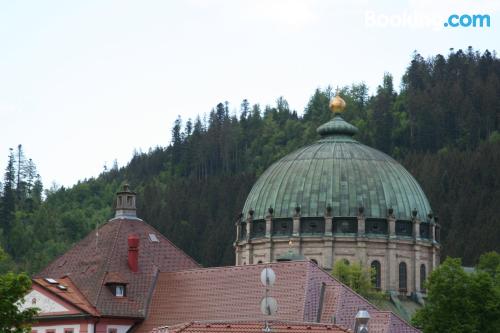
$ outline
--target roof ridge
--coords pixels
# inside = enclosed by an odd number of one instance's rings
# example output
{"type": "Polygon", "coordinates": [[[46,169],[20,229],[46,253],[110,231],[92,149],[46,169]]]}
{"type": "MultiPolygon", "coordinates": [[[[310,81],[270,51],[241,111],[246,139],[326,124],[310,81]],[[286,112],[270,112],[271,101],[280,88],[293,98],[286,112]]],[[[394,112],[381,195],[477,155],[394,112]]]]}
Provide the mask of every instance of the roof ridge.
{"type": "Polygon", "coordinates": [[[399,319],[410,326],[410,327],[414,328],[418,330],[418,329],[405,319],[403,318],[398,314],[392,311],[388,310],[377,310],[380,312],[386,312],[390,314],[395,316],[395,317],[399,319]]]}
{"type": "MultiPolygon", "coordinates": [[[[339,283],[342,287],[360,297],[364,300],[371,306],[375,309],[375,311],[381,313],[379,312],[387,313],[391,314],[395,316],[411,327],[415,328],[413,325],[393,311],[387,310],[380,310],[379,307],[374,304],[365,297],[361,295],[345,284],[332,275],[322,268],[318,266],[314,265],[314,267],[320,270],[324,273],[326,274],[335,281],[339,283]]],[[[344,296],[339,289],[338,294],[342,299],[344,296]]],[[[339,309],[341,307],[336,307],[336,316],[339,309]]]]}
{"type": "Polygon", "coordinates": [[[101,314],[100,313],[95,305],[93,305],[81,291],[77,286],[70,276],[66,276],[62,279],[67,278],[72,285],[72,287],[76,293],[94,309],[97,314],[101,314]]]}
{"type": "MultiPolygon", "coordinates": [[[[63,257],[65,256],[76,248],[79,244],[84,242],[87,238],[91,238],[93,233],[91,230],[84,238],[83,238],[75,242],[71,245],[69,249],[57,256],[52,260],[38,272],[32,275],[33,278],[39,278],[37,277],[43,278],[42,273],[47,270],[47,269],[53,265],[63,257]]],[[[100,226],[103,226],[107,223],[104,223],[100,226]]],[[[56,278],[60,278],[58,277],[53,277],[56,278]]]]}
{"type": "MultiPolygon", "coordinates": [[[[196,325],[207,325],[207,327],[213,326],[226,325],[231,325],[252,326],[266,322],[264,320],[257,319],[253,320],[249,319],[245,320],[233,320],[202,320],[188,321],[181,323],[173,325],[161,326],[153,329],[153,331],[166,333],[171,332],[177,332],[175,333],[183,332],[187,329],[196,325]]],[[[268,321],[271,325],[292,326],[317,327],[318,328],[334,328],[339,330],[343,332],[349,332],[351,331],[337,324],[331,323],[323,323],[303,321],[279,320],[270,320],[268,321]]]]}
{"type": "Polygon", "coordinates": [[[111,257],[113,256],[116,246],[118,240],[118,236],[120,232],[123,223],[122,222],[124,221],[120,221],[116,232],[111,251],[109,251],[108,256],[106,259],[106,265],[104,273],[97,293],[95,303],[97,307],[97,305],[98,301],[105,282],[106,276],[110,265],[111,257]]]}
{"type": "Polygon", "coordinates": [[[310,261],[306,259],[301,260],[277,262],[266,263],[264,264],[260,263],[243,265],[219,266],[213,267],[206,267],[192,268],[174,271],[163,271],[165,272],[160,271],[159,273],[164,274],[171,274],[186,273],[194,271],[201,271],[206,272],[219,270],[236,269],[244,269],[247,267],[262,266],[262,267],[270,265],[274,266],[281,265],[279,266],[291,265],[295,265],[299,263],[310,263],[310,261]]]}
{"type": "Polygon", "coordinates": [[[155,271],[154,273],[153,280],[149,289],[147,297],[145,306],[143,310],[144,314],[143,312],[144,317],[147,317],[149,310],[149,308],[153,299],[153,295],[156,288],[157,283],[159,274],[160,272],[159,268],[155,265],[153,267],[155,271]]]}
{"type": "Polygon", "coordinates": [[[308,262],[305,279],[306,282],[304,288],[304,305],[302,309],[302,318],[305,322],[306,318],[305,319],[306,314],[307,298],[309,292],[309,288],[311,281],[310,276],[312,272],[311,265],[312,267],[312,265],[311,261],[308,261],[308,262]]]}

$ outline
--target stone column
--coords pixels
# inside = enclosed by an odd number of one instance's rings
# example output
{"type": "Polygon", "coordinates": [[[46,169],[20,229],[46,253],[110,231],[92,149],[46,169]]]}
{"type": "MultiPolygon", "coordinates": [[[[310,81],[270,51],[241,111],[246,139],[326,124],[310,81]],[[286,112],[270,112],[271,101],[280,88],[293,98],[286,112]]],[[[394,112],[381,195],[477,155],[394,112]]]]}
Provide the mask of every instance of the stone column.
{"type": "Polygon", "coordinates": [[[387,260],[385,273],[387,278],[385,278],[386,284],[385,288],[389,291],[396,291],[399,289],[398,282],[398,262],[396,256],[396,244],[393,240],[389,240],[387,246],[387,260]]]}
{"type": "Polygon", "coordinates": [[[432,246],[431,254],[432,254],[431,260],[430,260],[428,269],[427,273],[427,277],[439,264],[439,257],[438,250],[437,246],[432,246]]]}
{"type": "Polygon", "coordinates": [[[249,242],[247,242],[245,246],[246,251],[247,263],[248,265],[253,264],[253,245],[249,242]]]}
{"type": "Polygon", "coordinates": [[[328,205],[324,216],[325,222],[325,236],[323,246],[323,253],[322,268],[329,270],[331,270],[333,266],[333,241],[332,237],[333,233],[333,222],[332,209],[330,205],[328,205]]]}
{"type": "Polygon", "coordinates": [[[265,232],[265,237],[270,239],[269,240],[265,247],[266,251],[265,262],[271,262],[272,260],[273,254],[272,256],[273,248],[273,244],[271,239],[272,233],[272,219],[274,210],[270,207],[268,210],[268,214],[265,219],[266,223],[265,232]]]}
{"type": "Polygon", "coordinates": [[[411,275],[413,283],[411,285],[411,279],[409,285],[408,292],[415,292],[420,291],[420,267],[421,261],[420,254],[422,250],[420,246],[421,245],[415,244],[414,243],[413,248],[411,267],[413,268],[413,274],[411,275]]]}
{"type": "Polygon", "coordinates": [[[364,237],[365,235],[365,224],[364,207],[359,207],[358,209],[357,222],[358,226],[358,230],[357,232],[358,236],[364,237]]]}
{"type": "Polygon", "coordinates": [[[366,245],[365,240],[366,240],[365,235],[365,225],[364,206],[363,208],[362,206],[358,208],[357,221],[358,230],[357,231],[356,254],[357,258],[363,266],[364,265],[365,265],[367,261],[366,245]]]}
{"type": "Polygon", "coordinates": [[[269,208],[268,211],[269,214],[266,216],[265,220],[266,222],[265,237],[269,238],[271,237],[272,229],[272,222],[273,212],[274,212],[273,208],[269,208]]]}
{"type": "Polygon", "coordinates": [[[245,249],[246,259],[246,263],[249,264],[253,264],[253,246],[250,241],[253,221],[253,218],[254,210],[249,210],[246,225],[247,232],[246,239],[245,249]]]}
{"type": "Polygon", "coordinates": [[[435,223],[433,222],[431,222],[430,227],[430,238],[432,243],[434,244],[435,242],[435,223]]]}
{"type": "Polygon", "coordinates": [[[421,221],[420,220],[415,218],[414,220],[413,218],[413,238],[416,240],[420,239],[420,225],[421,221]]]}
{"type": "Polygon", "coordinates": [[[333,223],[332,210],[330,206],[328,206],[326,210],[324,218],[325,220],[325,236],[332,236],[333,227],[333,223]]]}
{"type": "Polygon", "coordinates": [[[238,220],[235,224],[236,228],[236,243],[238,243],[241,237],[241,221],[239,218],[238,220]]]}
{"type": "Polygon", "coordinates": [[[253,215],[254,211],[252,210],[250,210],[247,219],[246,226],[247,232],[246,237],[247,241],[251,238],[251,234],[253,219],[253,215]]]}
{"type": "Polygon", "coordinates": [[[416,209],[415,208],[412,212],[413,231],[413,236],[414,240],[420,239],[420,221],[417,217],[417,213],[418,213],[416,209]]]}
{"type": "Polygon", "coordinates": [[[296,207],[295,210],[295,212],[293,216],[293,229],[292,236],[297,237],[301,236],[300,235],[300,207],[296,207]]]}
{"type": "Polygon", "coordinates": [[[234,243],[235,255],[235,265],[237,266],[241,265],[241,258],[240,253],[239,246],[236,245],[236,243],[234,243]]]}
{"type": "Polygon", "coordinates": [[[440,230],[440,226],[438,222],[439,220],[438,216],[435,216],[434,219],[435,224],[434,225],[433,240],[437,243],[441,242],[438,236],[439,230],[440,230]]]}
{"type": "Polygon", "coordinates": [[[389,238],[396,238],[396,221],[395,217],[393,213],[393,209],[389,207],[388,212],[387,222],[388,224],[388,232],[389,238]]]}

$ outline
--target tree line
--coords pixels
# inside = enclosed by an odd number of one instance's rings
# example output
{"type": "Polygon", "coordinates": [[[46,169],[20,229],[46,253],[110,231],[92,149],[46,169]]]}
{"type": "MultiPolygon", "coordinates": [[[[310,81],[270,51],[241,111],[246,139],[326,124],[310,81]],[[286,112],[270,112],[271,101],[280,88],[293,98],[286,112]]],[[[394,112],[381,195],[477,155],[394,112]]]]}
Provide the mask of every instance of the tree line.
{"type": "MultiPolygon", "coordinates": [[[[193,119],[177,119],[165,141],[170,141],[169,146],[152,148],[147,152],[136,152],[126,167],[106,169],[97,177],[81,181],[69,188],[53,188],[31,199],[34,186],[27,175],[18,177],[27,184],[17,183],[16,152],[12,150],[1,189],[1,244],[11,258],[11,267],[31,272],[36,271],[111,216],[114,193],[126,181],[138,192],[138,214],[198,261],[206,266],[234,264],[234,255],[235,221],[253,184],[259,175],[277,159],[317,139],[316,127],[332,118],[327,104],[333,93],[331,88],[315,90],[302,113],[290,108],[285,98],[279,97],[274,105],[261,106],[245,100],[236,108],[225,102],[220,103],[207,114],[193,119]]],[[[483,251],[500,250],[500,229],[496,203],[500,202],[500,62],[495,53],[485,51],[481,53],[471,48],[425,59],[415,52],[405,72],[399,92],[394,87],[392,75],[386,74],[372,95],[365,84],[357,83],[341,88],[339,93],[348,102],[343,117],[359,128],[357,139],[398,159],[420,182],[442,226],[442,247],[444,256],[461,257],[465,265],[474,265],[483,251]]]]}

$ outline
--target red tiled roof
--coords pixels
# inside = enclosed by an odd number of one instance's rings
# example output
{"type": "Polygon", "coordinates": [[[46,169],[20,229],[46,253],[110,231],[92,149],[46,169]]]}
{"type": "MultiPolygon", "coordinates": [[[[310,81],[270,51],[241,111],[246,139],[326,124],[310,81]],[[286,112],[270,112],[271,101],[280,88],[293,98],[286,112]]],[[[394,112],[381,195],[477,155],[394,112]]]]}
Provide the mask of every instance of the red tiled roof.
{"type": "MultiPolygon", "coordinates": [[[[224,333],[256,332],[261,333],[264,327],[264,321],[250,321],[248,322],[190,322],[172,326],[153,329],[151,333],[224,333]]],[[[343,333],[348,331],[334,324],[325,324],[301,322],[292,322],[270,321],[269,324],[273,332],[280,333],[315,333],[320,332],[343,333]]]]}
{"type": "MultiPolygon", "coordinates": [[[[265,290],[260,281],[260,273],[264,265],[249,265],[201,269],[159,274],[155,290],[151,302],[148,316],[138,330],[142,332],[149,332],[155,327],[199,320],[247,320],[264,319],[259,306],[265,290]]],[[[277,276],[276,283],[270,291],[269,296],[278,297],[279,320],[304,321],[305,288],[308,266],[306,262],[286,262],[278,264],[270,264],[277,276]]]]}
{"type": "Polygon", "coordinates": [[[118,272],[108,272],[105,277],[104,282],[106,284],[128,284],[128,280],[122,276],[123,275],[118,272]]]}
{"type": "Polygon", "coordinates": [[[47,266],[37,277],[43,277],[60,278],[64,276],[69,276],[76,286],[90,303],[97,308],[101,315],[144,318],[158,271],[167,272],[200,267],[197,263],[174,245],[153,228],[140,219],[123,219],[119,218],[110,220],[98,229],[98,236],[93,232],[60,257],[47,266]],[[139,250],[139,270],[136,274],[130,270],[127,263],[128,251],[128,244],[127,237],[132,234],[138,235],[140,239],[139,250]],[[127,282],[127,296],[122,298],[116,298],[105,284],[109,272],[112,278],[119,278],[127,282]],[[150,242],[149,237],[150,232],[158,236],[159,242],[150,242]]]}
{"type": "Polygon", "coordinates": [[[378,315],[376,307],[309,261],[294,261],[259,265],[253,265],[200,269],[158,274],[158,279],[151,303],[148,317],[137,329],[137,333],[148,333],[156,327],[194,321],[264,320],[259,305],[265,291],[260,281],[260,272],[265,267],[271,266],[277,276],[275,285],[270,289],[269,296],[275,297],[278,302],[278,311],[272,319],[281,321],[334,323],[344,328],[353,329],[356,312],[363,308],[377,317],[370,321],[370,327],[383,327],[375,333],[395,332],[387,329],[392,321],[401,327],[408,327],[408,332],[419,332],[407,323],[394,316],[398,321],[389,316],[378,315]]]}
{"type": "Polygon", "coordinates": [[[95,308],[84,296],[73,283],[70,278],[66,277],[56,280],[58,284],[52,284],[48,282],[41,278],[33,279],[33,282],[51,293],[56,295],[84,312],[93,316],[98,316],[99,314],[95,308]],[[63,290],[57,287],[59,284],[67,288],[63,290]]]}

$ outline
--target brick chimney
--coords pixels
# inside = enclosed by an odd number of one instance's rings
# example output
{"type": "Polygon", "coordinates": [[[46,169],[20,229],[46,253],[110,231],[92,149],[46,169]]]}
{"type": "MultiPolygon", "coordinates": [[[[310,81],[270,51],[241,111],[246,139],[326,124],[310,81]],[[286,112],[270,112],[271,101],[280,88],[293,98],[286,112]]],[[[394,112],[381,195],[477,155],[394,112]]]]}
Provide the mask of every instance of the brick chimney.
{"type": "Polygon", "coordinates": [[[115,207],[115,217],[136,217],[136,193],[131,191],[128,184],[124,184],[122,191],[117,192],[115,207]]]}
{"type": "Polygon", "coordinates": [[[139,244],[139,237],[136,235],[129,235],[128,238],[128,265],[131,271],[134,272],[138,272],[138,268],[139,244]]]}

